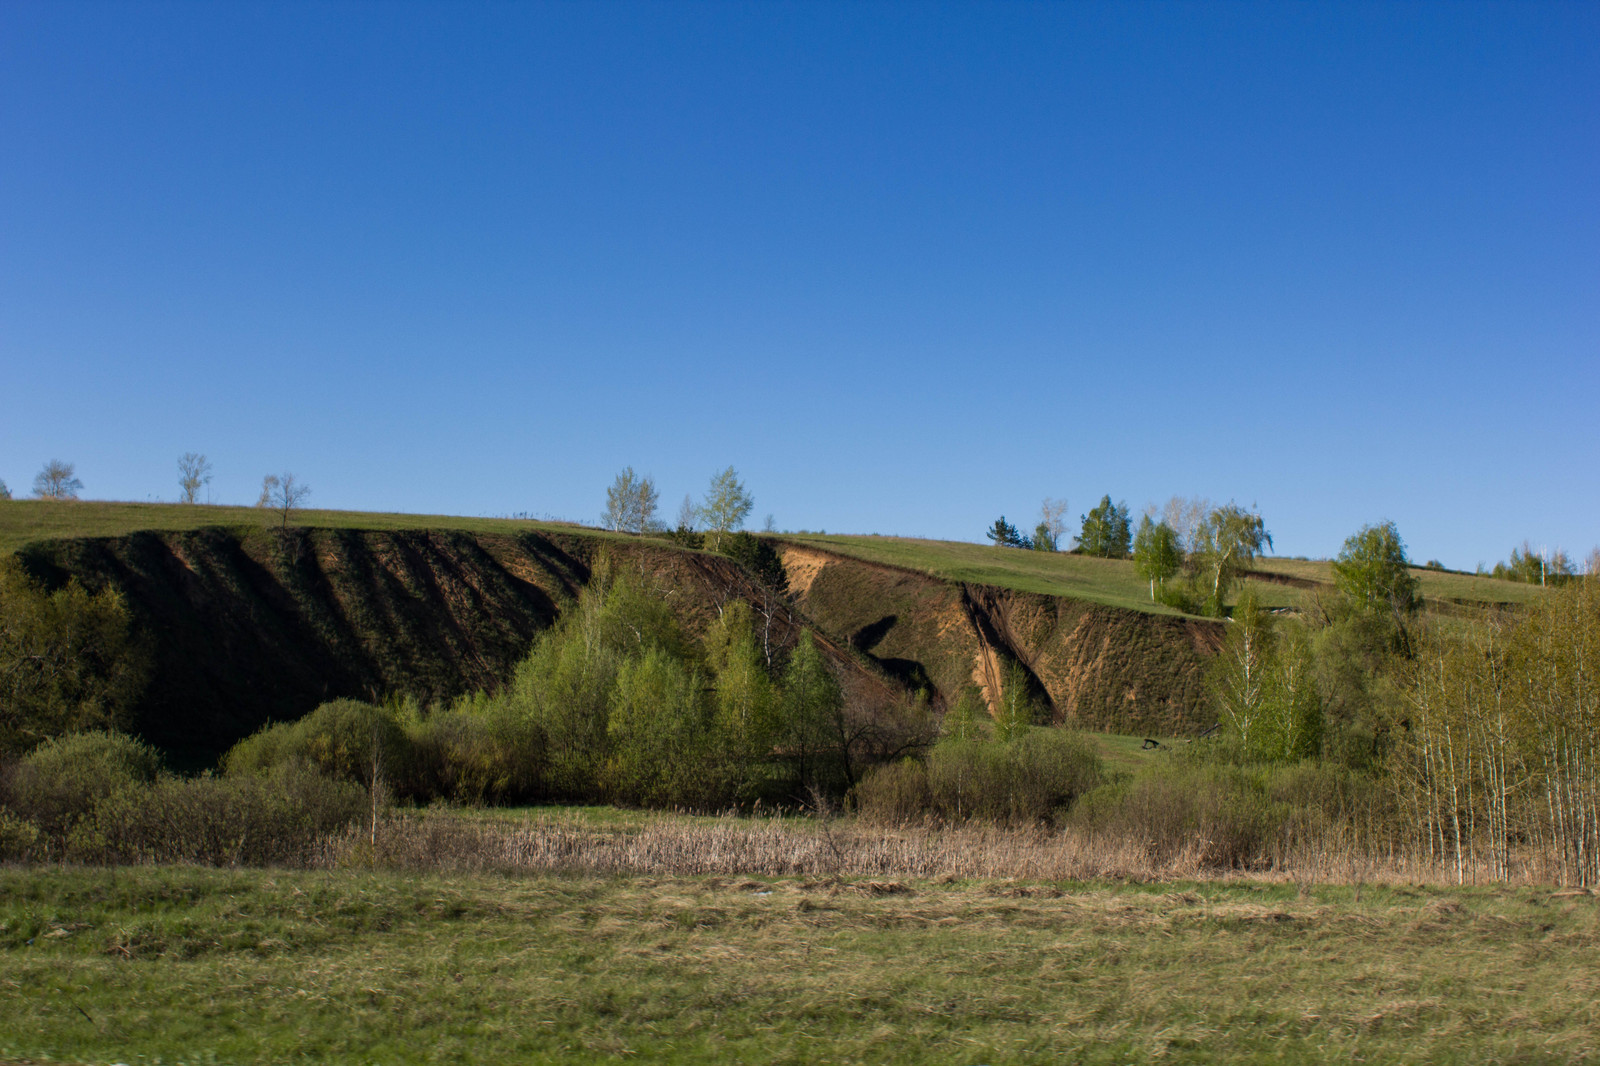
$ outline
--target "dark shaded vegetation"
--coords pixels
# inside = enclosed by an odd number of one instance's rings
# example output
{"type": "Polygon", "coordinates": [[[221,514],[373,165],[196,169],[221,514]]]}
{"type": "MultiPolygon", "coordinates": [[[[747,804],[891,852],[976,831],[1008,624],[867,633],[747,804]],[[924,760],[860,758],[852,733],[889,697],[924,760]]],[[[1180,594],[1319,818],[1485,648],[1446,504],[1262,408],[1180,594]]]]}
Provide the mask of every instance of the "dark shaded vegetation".
{"type": "Polygon", "coordinates": [[[429,707],[413,700],[380,706],[354,701],[329,702],[302,720],[270,727],[236,745],[225,760],[228,776],[310,770],[371,789],[380,785],[411,801],[495,802],[580,801],[703,809],[807,802],[812,794],[841,795],[855,783],[864,764],[925,743],[932,725],[925,706],[908,699],[900,713],[887,715],[848,698],[810,633],[777,652],[763,643],[763,621],[745,600],[729,600],[702,637],[687,632],[662,597],[627,572],[600,575],[553,627],[543,633],[505,686],[429,707]]]}
{"type": "Polygon", "coordinates": [[[444,531],[363,532],[343,529],[271,531],[203,529],[190,532],[43,542],[22,553],[27,568],[53,587],[75,579],[89,589],[117,589],[137,630],[153,636],[150,685],[129,710],[126,725],[188,765],[203,765],[267,721],[297,718],[324,700],[342,696],[373,697],[396,690],[438,700],[497,683],[588,577],[584,554],[537,533],[501,539],[444,531]]]}

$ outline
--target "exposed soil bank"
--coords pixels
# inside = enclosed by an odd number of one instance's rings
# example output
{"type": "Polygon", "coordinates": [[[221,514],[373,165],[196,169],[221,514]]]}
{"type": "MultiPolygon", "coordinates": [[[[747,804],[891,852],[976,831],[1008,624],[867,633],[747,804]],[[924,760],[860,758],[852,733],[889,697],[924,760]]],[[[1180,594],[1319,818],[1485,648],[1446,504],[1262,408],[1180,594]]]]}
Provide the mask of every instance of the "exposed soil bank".
{"type": "Polygon", "coordinates": [[[1056,721],[1101,731],[1171,735],[1207,726],[1201,690],[1204,665],[1223,639],[1222,623],[1149,614],[1063,598],[975,584],[944,581],[916,571],[867,562],[798,545],[784,545],[783,556],[798,605],[824,629],[845,638],[909,684],[926,683],[940,701],[953,702],[967,684],[976,684],[993,707],[1000,697],[1006,662],[1020,663],[1036,696],[1047,701],[1056,721]]]}

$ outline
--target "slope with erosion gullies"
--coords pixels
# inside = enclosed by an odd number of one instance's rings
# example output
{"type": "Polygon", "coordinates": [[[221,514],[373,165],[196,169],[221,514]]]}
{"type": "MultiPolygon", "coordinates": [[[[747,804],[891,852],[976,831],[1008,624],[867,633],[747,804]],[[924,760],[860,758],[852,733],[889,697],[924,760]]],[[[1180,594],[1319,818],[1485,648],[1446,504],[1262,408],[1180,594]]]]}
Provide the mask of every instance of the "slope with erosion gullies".
{"type": "Polygon", "coordinates": [[[938,578],[923,572],[859,559],[791,542],[783,545],[783,558],[798,605],[825,630],[841,635],[912,687],[926,687],[943,703],[953,703],[967,686],[976,684],[993,708],[1002,694],[1006,663],[1017,663],[1033,695],[1048,706],[1055,720],[1094,730],[1169,735],[1207,726],[1202,689],[1205,664],[1222,641],[1222,624],[1177,616],[1152,614],[1070,598],[938,578]]]}
{"type": "MultiPolygon", "coordinates": [[[[691,633],[702,633],[721,605],[736,596],[754,604],[763,637],[775,652],[792,645],[806,621],[726,558],[646,543],[621,543],[572,533],[477,534],[455,530],[253,529],[215,528],[35,542],[21,551],[28,568],[54,585],[75,577],[92,589],[110,585],[121,590],[153,656],[151,682],[135,711],[131,727],[184,762],[200,765],[267,722],[297,718],[325,700],[342,697],[377,698],[396,691],[439,700],[504,682],[539,633],[575,600],[598,566],[628,567],[664,595],[691,633]]],[[[835,641],[818,639],[851,695],[874,705],[897,696],[898,688],[835,641]]]]}

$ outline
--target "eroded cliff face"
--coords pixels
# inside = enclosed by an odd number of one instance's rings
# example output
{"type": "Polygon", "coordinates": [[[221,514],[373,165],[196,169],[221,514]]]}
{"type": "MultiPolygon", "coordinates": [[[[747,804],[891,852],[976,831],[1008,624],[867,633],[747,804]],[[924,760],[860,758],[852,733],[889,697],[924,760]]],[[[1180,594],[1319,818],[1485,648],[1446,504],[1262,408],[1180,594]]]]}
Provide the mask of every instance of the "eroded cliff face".
{"type": "MultiPolygon", "coordinates": [[[[42,542],[22,552],[27,567],[52,584],[75,578],[94,590],[109,584],[121,590],[153,657],[151,680],[130,727],[185,762],[200,766],[267,722],[297,718],[326,700],[343,697],[374,699],[405,692],[429,701],[500,685],[535,640],[605,568],[627,568],[666,599],[689,631],[699,635],[731,597],[744,598],[755,606],[760,632],[778,662],[807,623],[787,602],[767,591],[726,558],[644,542],[615,541],[579,534],[479,535],[447,530],[393,531],[214,529],[42,542]]],[[[901,690],[864,658],[822,633],[818,640],[850,696],[867,705],[888,704],[901,690]]]]}
{"type": "Polygon", "coordinates": [[[1001,698],[1007,661],[1019,663],[1036,695],[1047,700],[1056,721],[1094,730],[1172,735],[1211,724],[1203,709],[1202,680],[1205,664],[1221,642],[1223,630],[1219,623],[1140,613],[1076,600],[956,582],[794,545],[784,545],[783,556],[795,601],[818,625],[880,661],[885,669],[908,684],[930,688],[939,702],[953,702],[967,685],[976,685],[993,708],[1001,698]]]}
{"type": "Polygon", "coordinates": [[[1091,729],[1172,734],[1208,724],[1201,712],[1201,673],[1221,637],[1220,625],[1103,607],[1079,601],[960,583],[790,545],[782,547],[792,597],[776,596],[729,559],[661,544],[572,533],[474,534],[450,530],[385,530],[220,528],[40,542],[22,552],[27,567],[52,584],[76,578],[90,588],[120,588],[152,655],[152,679],[130,727],[191,765],[201,765],[267,722],[297,718],[327,699],[411,693],[428,702],[501,685],[535,640],[599,575],[624,568],[667,601],[690,633],[700,635],[732,598],[753,605],[760,636],[777,665],[808,625],[856,706],[887,709],[918,689],[947,704],[974,683],[993,704],[1000,700],[1007,661],[1022,664],[1030,687],[1047,700],[1057,721],[1091,729]]]}

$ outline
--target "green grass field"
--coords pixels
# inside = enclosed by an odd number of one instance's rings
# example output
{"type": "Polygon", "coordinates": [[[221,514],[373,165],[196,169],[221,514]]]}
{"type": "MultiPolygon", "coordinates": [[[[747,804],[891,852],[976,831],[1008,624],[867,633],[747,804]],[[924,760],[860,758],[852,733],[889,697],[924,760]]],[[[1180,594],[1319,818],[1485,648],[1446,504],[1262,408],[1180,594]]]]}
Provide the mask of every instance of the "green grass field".
{"type": "MultiPolygon", "coordinates": [[[[784,537],[789,541],[869,561],[911,569],[945,579],[996,585],[1025,591],[1069,597],[1154,613],[1177,614],[1172,608],[1150,602],[1149,585],[1138,577],[1131,562],[1057,553],[1037,552],[979,544],[894,537],[805,534],[784,537]]],[[[1536,598],[1542,590],[1526,584],[1476,576],[1415,569],[1424,597],[1486,603],[1524,603],[1536,598]]],[[[1332,573],[1329,562],[1265,558],[1254,564],[1258,570],[1331,585],[1332,573]]],[[[1263,580],[1247,580],[1244,584],[1255,591],[1263,604],[1269,607],[1298,607],[1304,595],[1299,587],[1263,580]]]]}
{"type": "Polygon", "coordinates": [[[1544,890],[1311,887],[1240,882],[1154,884],[854,881],[825,879],[523,877],[135,868],[0,870],[0,1061],[196,1063],[500,1063],[607,1062],[720,1063],[1577,1062],[1600,1053],[1600,919],[1592,895],[1544,890]]]}
{"type": "MultiPolygon", "coordinates": [[[[212,526],[258,529],[278,524],[274,513],[255,507],[90,501],[56,502],[19,500],[0,502],[0,552],[12,552],[32,541],[81,537],[114,537],[142,531],[182,531],[212,526]]],[[[372,530],[448,529],[476,533],[513,534],[530,530],[580,532],[608,538],[620,535],[567,524],[504,518],[486,518],[309,509],[294,511],[293,523],[299,526],[372,530]]]]}
{"type": "MultiPolygon", "coordinates": [[[[943,579],[988,584],[1161,614],[1178,613],[1150,600],[1148,584],[1138,578],[1130,562],[1056,553],[1032,552],[980,544],[895,537],[797,534],[782,539],[865,560],[920,571],[943,579]]],[[[0,552],[14,551],[32,541],[74,537],[119,536],[140,531],[182,531],[208,526],[259,528],[275,523],[270,511],[250,507],[85,501],[61,503],[30,500],[0,502],[0,552]]],[[[448,529],[476,533],[514,533],[534,530],[566,532],[608,538],[625,536],[586,527],[528,520],[306,509],[295,513],[295,524],[319,528],[352,528],[369,530],[448,529]]],[[[1424,597],[1484,603],[1522,603],[1539,596],[1541,589],[1526,584],[1469,575],[1418,570],[1424,597]]],[[[1332,580],[1328,562],[1268,558],[1257,563],[1257,569],[1325,583],[1332,580]]],[[[1301,589],[1268,581],[1247,581],[1268,607],[1295,607],[1301,603],[1301,589]]]]}

